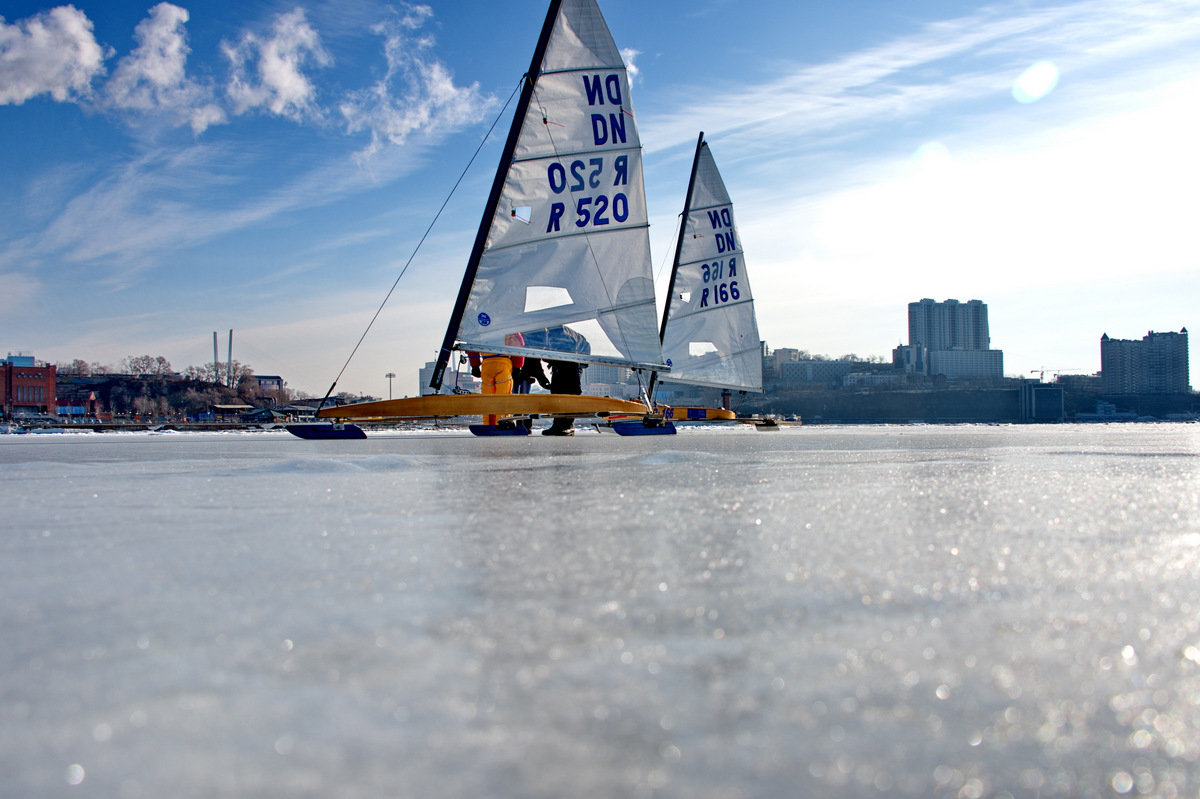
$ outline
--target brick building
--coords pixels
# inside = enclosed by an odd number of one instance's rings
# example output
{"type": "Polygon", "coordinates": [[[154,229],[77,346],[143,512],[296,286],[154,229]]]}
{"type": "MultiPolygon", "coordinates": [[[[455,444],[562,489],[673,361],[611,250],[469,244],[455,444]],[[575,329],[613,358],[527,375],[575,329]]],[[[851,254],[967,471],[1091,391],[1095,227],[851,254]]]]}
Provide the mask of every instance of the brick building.
{"type": "Polygon", "coordinates": [[[32,356],[10,354],[0,361],[0,396],[3,402],[2,411],[5,418],[38,414],[54,413],[56,408],[56,366],[36,362],[32,356]]]}

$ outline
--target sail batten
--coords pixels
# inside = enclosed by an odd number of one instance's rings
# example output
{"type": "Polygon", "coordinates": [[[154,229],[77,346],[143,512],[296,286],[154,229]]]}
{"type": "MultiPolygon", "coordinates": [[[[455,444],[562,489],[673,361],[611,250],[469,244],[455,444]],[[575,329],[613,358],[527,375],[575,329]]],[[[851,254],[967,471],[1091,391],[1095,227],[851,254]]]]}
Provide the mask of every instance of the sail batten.
{"type": "Polygon", "coordinates": [[[661,334],[663,354],[673,370],[666,380],[693,385],[762,392],[761,353],[752,294],[734,218],[732,203],[702,133],[698,138],[669,287],[661,334]]]}
{"type": "MultiPolygon", "coordinates": [[[[510,244],[499,244],[490,248],[490,252],[499,252],[509,248],[518,248],[524,246],[526,242],[515,242],[510,244]]],[[[583,237],[591,235],[587,233],[567,233],[555,238],[561,239],[568,239],[572,237],[583,237]]],[[[638,226],[649,230],[649,224],[638,226]]],[[[633,227],[622,228],[627,230],[638,229],[633,227]]]]}

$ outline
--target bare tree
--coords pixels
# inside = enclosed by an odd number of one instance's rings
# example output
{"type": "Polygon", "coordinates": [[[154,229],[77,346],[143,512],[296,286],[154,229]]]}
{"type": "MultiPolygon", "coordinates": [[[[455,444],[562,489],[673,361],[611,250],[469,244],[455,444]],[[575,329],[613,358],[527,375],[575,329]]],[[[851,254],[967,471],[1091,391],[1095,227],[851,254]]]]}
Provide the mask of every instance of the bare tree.
{"type": "Polygon", "coordinates": [[[89,364],[85,361],[81,359],[75,359],[68,363],[62,363],[56,364],[57,368],[57,373],[63,375],[90,376],[92,372],[89,364]]]}
{"type": "Polygon", "coordinates": [[[126,373],[141,377],[168,377],[174,373],[168,360],[162,356],[140,355],[142,356],[128,356],[121,361],[121,369],[126,373]]]}

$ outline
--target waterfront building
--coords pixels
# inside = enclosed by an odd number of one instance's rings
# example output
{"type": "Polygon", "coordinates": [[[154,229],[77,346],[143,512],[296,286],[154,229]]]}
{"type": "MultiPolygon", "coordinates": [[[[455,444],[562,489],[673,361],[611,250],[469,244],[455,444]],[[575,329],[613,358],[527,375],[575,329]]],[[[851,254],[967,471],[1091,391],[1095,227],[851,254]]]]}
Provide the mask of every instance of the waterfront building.
{"type": "Polygon", "coordinates": [[[1101,388],[1105,394],[1165,394],[1190,392],[1187,329],[1183,328],[1179,333],[1158,333],[1151,331],[1141,340],[1110,339],[1106,333],[1101,337],[1101,388]]]}
{"type": "Polygon", "coordinates": [[[15,416],[55,413],[56,409],[56,366],[38,362],[30,355],[10,355],[0,361],[0,398],[3,402],[2,408],[5,419],[15,416]]]}
{"type": "Polygon", "coordinates": [[[1019,389],[1019,421],[1030,423],[1041,422],[1062,422],[1065,418],[1065,407],[1064,390],[1061,386],[1042,383],[1040,380],[1022,380],[1019,389]]]}

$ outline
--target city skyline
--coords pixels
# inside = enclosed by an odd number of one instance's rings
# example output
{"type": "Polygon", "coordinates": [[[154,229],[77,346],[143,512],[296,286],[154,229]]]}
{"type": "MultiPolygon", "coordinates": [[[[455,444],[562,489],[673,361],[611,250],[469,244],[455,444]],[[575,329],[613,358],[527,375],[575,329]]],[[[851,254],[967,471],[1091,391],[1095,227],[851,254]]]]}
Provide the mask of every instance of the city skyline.
{"type": "MultiPolygon", "coordinates": [[[[755,280],[760,333],[764,340],[823,354],[885,355],[906,337],[905,305],[923,297],[980,298],[989,305],[992,347],[1005,353],[1005,374],[1100,371],[1100,335],[1123,339],[1190,326],[1199,281],[1189,229],[1198,209],[1200,119],[1192,110],[1200,76],[1191,54],[1200,40],[1200,2],[904,4],[853,2],[822,8],[770,2],[736,10],[724,0],[677,6],[601,0],[600,5],[634,72],[633,101],[644,146],[654,268],[662,298],[695,135],[704,129],[738,210],[739,231],[755,280]]],[[[490,123],[506,130],[512,112],[499,113],[528,62],[546,4],[460,3],[176,4],[8,3],[0,28],[0,141],[6,180],[0,191],[0,347],[51,362],[76,358],[115,363],[127,355],[162,354],[176,365],[210,361],[211,331],[235,329],[234,357],[313,395],[326,391],[490,123]]],[[[416,371],[436,352],[498,157],[500,133],[491,138],[337,387],[379,396],[395,371],[397,394],[416,394],[416,371]]]]}

